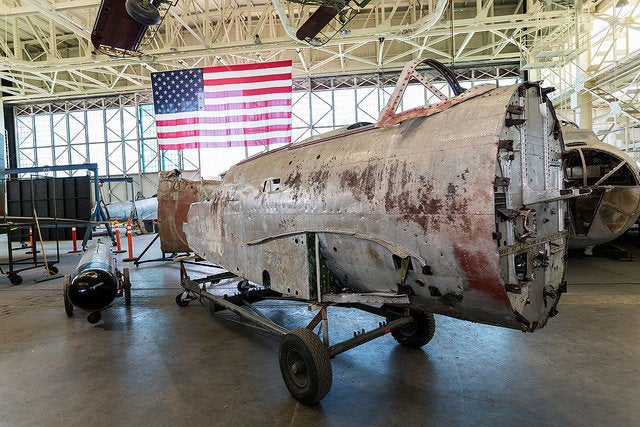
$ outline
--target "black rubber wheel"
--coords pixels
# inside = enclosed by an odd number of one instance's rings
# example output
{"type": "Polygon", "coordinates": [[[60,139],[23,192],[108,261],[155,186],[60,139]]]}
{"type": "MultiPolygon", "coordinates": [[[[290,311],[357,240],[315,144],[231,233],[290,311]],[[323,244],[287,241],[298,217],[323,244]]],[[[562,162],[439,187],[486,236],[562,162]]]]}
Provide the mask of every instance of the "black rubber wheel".
{"type": "Polygon", "coordinates": [[[123,279],[124,283],[123,284],[124,289],[125,305],[130,307],[131,303],[131,285],[130,280],[129,269],[128,268],[124,268],[123,273],[123,279]]]}
{"type": "Polygon", "coordinates": [[[181,293],[177,295],[175,299],[176,304],[181,307],[185,307],[189,305],[190,301],[189,299],[182,299],[183,293],[181,293]]]}
{"type": "Polygon", "coordinates": [[[238,282],[237,286],[237,290],[242,293],[246,292],[253,288],[253,286],[249,284],[249,281],[245,279],[238,282]]]}
{"type": "Polygon", "coordinates": [[[282,338],[279,349],[279,364],[283,379],[289,391],[297,400],[306,405],[312,405],[318,403],[330,390],[332,383],[332,370],[327,349],[314,332],[304,328],[297,328],[288,333],[282,338]]]}
{"type": "Polygon", "coordinates": [[[67,295],[65,290],[64,295],[64,304],[65,312],[68,317],[72,317],[74,313],[74,308],[67,295]]]}
{"type": "Polygon", "coordinates": [[[48,264],[45,269],[47,271],[51,274],[57,274],[59,271],[57,267],[53,265],[49,264],[48,264]]]}
{"type": "Polygon", "coordinates": [[[12,285],[20,285],[23,281],[23,277],[16,273],[10,273],[9,272],[8,277],[12,285]]]}
{"type": "Polygon", "coordinates": [[[124,290],[125,304],[126,306],[130,306],[131,304],[131,291],[130,286],[126,285],[125,284],[124,290]]]}
{"type": "Polygon", "coordinates": [[[160,22],[160,14],[156,6],[147,1],[141,0],[126,0],[125,4],[125,8],[130,17],[139,23],[147,26],[156,25],[160,22]]]}
{"type": "Polygon", "coordinates": [[[405,326],[392,330],[392,335],[396,340],[399,343],[404,346],[417,349],[422,347],[428,343],[433,338],[435,331],[435,319],[433,313],[429,313],[419,310],[410,310],[410,314],[414,321],[405,326]]]}
{"type": "Polygon", "coordinates": [[[100,321],[101,317],[101,312],[97,311],[90,313],[87,317],[87,321],[92,324],[98,323],[100,321]]]}

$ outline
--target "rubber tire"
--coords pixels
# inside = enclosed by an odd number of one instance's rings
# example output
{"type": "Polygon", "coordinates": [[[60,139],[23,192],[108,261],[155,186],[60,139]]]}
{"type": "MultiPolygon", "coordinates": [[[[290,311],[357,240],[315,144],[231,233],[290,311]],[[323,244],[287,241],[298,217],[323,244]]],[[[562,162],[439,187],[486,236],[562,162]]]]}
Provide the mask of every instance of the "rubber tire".
{"type": "Polygon", "coordinates": [[[252,287],[249,283],[249,281],[245,279],[244,279],[237,283],[237,289],[240,293],[244,293],[250,290],[252,287]]]}
{"type": "Polygon", "coordinates": [[[131,303],[131,290],[130,277],[129,270],[128,268],[124,268],[123,273],[123,278],[124,283],[123,285],[124,289],[125,305],[130,307],[131,303]]]}
{"type": "Polygon", "coordinates": [[[294,398],[306,405],[313,405],[319,402],[330,390],[332,383],[332,370],[327,349],[314,332],[305,328],[299,328],[291,331],[283,336],[279,349],[279,363],[282,376],[286,386],[294,398]],[[303,370],[300,372],[294,372],[294,365],[303,370]]]}
{"type": "Polygon", "coordinates": [[[74,308],[67,295],[65,289],[64,296],[64,304],[65,312],[68,317],[72,317],[74,313],[74,308]]]}
{"type": "Polygon", "coordinates": [[[142,0],[125,0],[125,8],[129,16],[138,23],[148,26],[157,25],[161,20],[159,11],[155,5],[149,3],[147,7],[145,8],[142,0]]]}
{"type": "Polygon", "coordinates": [[[130,306],[131,304],[131,291],[130,286],[125,286],[124,291],[125,302],[125,306],[130,306]]]}
{"type": "Polygon", "coordinates": [[[176,296],[175,300],[176,304],[181,307],[185,307],[189,305],[190,301],[191,300],[183,300],[182,297],[183,293],[180,293],[176,296]]]}
{"type": "Polygon", "coordinates": [[[93,312],[91,312],[87,317],[87,321],[92,324],[98,323],[101,319],[101,312],[97,311],[93,312]]]}
{"type": "Polygon", "coordinates": [[[45,267],[45,271],[49,270],[47,271],[52,274],[54,274],[52,275],[58,274],[59,270],[58,269],[55,265],[48,264],[48,268],[45,267]]]}
{"type": "Polygon", "coordinates": [[[12,285],[20,285],[23,281],[23,277],[16,273],[10,273],[8,276],[9,279],[12,285]]]}
{"type": "Polygon", "coordinates": [[[398,343],[406,347],[418,349],[430,342],[434,335],[436,326],[433,313],[429,313],[419,310],[410,310],[410,314],[413,319],[413,322],[403,327],[392,330],[392,335],[398,343]]]}

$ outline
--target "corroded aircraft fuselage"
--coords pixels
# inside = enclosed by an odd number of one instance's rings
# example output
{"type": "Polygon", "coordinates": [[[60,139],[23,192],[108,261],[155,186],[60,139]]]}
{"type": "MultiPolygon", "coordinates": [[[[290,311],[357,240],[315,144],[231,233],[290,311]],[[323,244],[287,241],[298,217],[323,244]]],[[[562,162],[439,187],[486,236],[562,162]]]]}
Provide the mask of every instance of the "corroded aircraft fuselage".
{"type": "MultiPolygon", "coordinates": [[[[562,141],[553,109],[540,85],[527,83],[507,87],[479,86],[434,104],[395,114],[397,99],[394,94],[377,124],[336,131],[249,158],[229,169],[220,185],[207,200],[192,204],[184,228],[190,249],[241,277],[283,293],[314,301],[359,301],[369,295],[403,296],[412,307],[457,318],[531,331],[543,326],[555,308],[564,287],[566,241],[564,200],[573,191],[563,189],[562,141]]],[[[404,73],[396,90],[402,92],[408,79],[404,73]]]]}

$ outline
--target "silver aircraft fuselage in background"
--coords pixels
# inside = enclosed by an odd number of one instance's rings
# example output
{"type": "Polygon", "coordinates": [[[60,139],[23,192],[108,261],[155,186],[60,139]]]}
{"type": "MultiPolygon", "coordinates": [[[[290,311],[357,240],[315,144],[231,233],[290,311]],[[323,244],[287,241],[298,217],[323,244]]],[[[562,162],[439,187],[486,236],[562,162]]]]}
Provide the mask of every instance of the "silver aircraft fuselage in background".
{"type": "Polygon", "coordinates": [[[640,214],[640,173],[636,162],[621,150],[600,140],[592,130],[575,128],[571,126],[562,126],[562,133],[567,152],[566,173],[566,186],[580,186],[591,189],[591,193],[586,196],[573,199],[569,202],[570,217],[568,245],[570,249],[582,249],[590,255],[595,246],[614,240],[634,225],[640,214]]]}

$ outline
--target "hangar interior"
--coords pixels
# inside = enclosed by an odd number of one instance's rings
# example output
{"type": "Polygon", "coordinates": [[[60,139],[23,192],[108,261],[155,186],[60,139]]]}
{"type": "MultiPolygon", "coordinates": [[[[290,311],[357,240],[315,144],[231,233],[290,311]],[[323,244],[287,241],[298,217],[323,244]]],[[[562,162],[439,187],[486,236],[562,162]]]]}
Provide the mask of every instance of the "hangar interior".
{"type": "MultiPolygon", "coordinates": [[[[157,2],[160,22],[146,27],[134,50],[96,46],[97,17],[118,0],[0,0],[1,95],[4,151],[1,161],[5,219],[0,237],[0,327],[3,344],[0,354],[0,423],[8,425],[114,423],[181,424],[325,424],[384,425],[501,424],[634,425],[640,417],[640,378],[636,372],[640,354],[637,338],[640,270],[637,265],[640,185],[638,143],[640,136],[640,3],[636,0],[383,0],[342,2],[329,0],[180,0],[157,2]],[[114,239],[114,226],[99,225],[90,239],[81,221],[76,239],[36,218],[61,216],[70,207],[73,219],[106,221],[119,203],[126,215],[144,218],[142,202],[159,194],[160,172],[181,171],[183,178],[219,180],[233,165],[287,144],[216,148],[159,149],[152,86],[152,73],[208,67],[291,61],[291,143],[302,145],[357,123],[376,123],[408,62],[428,58],[446,65],[464,90],[541,81],[558,123],[563,122],[567,182],[578,187],[594,186],[586,197],[569,199],[568,229],[573,231],[565,257],[567,291],[558,304],[559,314],[534,335],[436,314],[437,329],[429,345],[417,350],[398,344],[390,334],[332,358],[333,386],[321,403],[306,406],[290,396],[278,370],[279,337],[232,322],[234,315],[194,303],[178,308],[182,265],[192,277],[210,274],[207,266],[177,263],[157,245],[155,217],[137,223],[128,237],[121,222],[122,253],[114,253],[118,273],[126,270],[131,285],[130,306],[117,299],[97,323],[89,323],[81,313],[67,318],[63,301],[66,276],[75,274],[85,240],[114,239]],[[313,37],[301,41],[296,32],[319,9],[341,10],[313,37]],[[28,217],[31,230],[8,220],[8,216],[28,217]],[[596,224],[597,211],[607,218],[596,224]]],[[[330,307],[332,343],[377,327],[379,317],[350,308],[330,307]]],[[[259,307],[287,328],[305,326],[314,316],[304,303],[264,300],[259,307]]],[[[434,92],[418,84],[409,84],[398,112],[436,103],[434,92]]],[[[432,75],[429,82],[449,101],[459,95],[441,76],[432,75]]],[[[461,132],[465,122],[442,123],[435,134],[461,132]]],[[[529,211],[501,215],[519,215],[525,241],[530,231],[529,211]]],[[[460,244],[474,245],[471,237],[460,244]]]]}
{"type": "MultiPolygon", "coordinates": [[[[16,123],[13,138],[9,127],[8,139],[17,143],[8,147],[7,168],[91,162],[101,162],[100,173],[109,176],[133,176],[141,194],[152,195],[157,170],[198,170],[202,163],[198,152],[157,152],[149,74],[156,71],[288,59],[293,62],[293,140],[297,141],[360,121],[375,121],[395,83],[400,70],[409,61],[423,56],[438,60],[455,70],[465,87],[485,83],[512,84],[514,79],[541,80],[557,90],[550,95],[560,118],[594,130],[603,140],[624,150],[635,159],[637,135],[637,71],[638,31],[636,2],[587,1],[583,2],[559,1],[540,2],[524,1],[446,1],[370,2],[322,46],[312,46],[297,39],[293,30],[318,7],[314,2],[216,2],[214,6],[195,1],[180,1],[170,7],[161,24],[145,33],[151,39],[141,42],[141,55],[114,58],[97,51],[90,40],[99,5],[95,2],[6,2],[2,3],[3,52],[3,105],[12,112],[8,121],[16,123]],[[92,133],[92,123],[101,124],[105,132],[92,133]],[[336,110],[335,105],[345,105],[344,110],[336,110]]],[[[251,152],[234,153],[211,173],[220,173],[251,152]]],[[[114,184],[117,197],[129,197],[122,185],[114,184]]]]}

